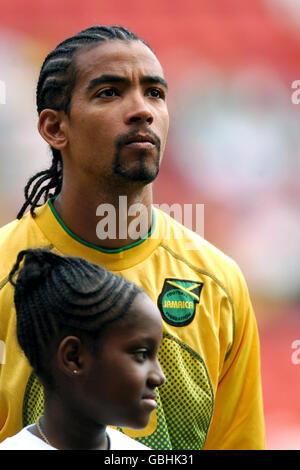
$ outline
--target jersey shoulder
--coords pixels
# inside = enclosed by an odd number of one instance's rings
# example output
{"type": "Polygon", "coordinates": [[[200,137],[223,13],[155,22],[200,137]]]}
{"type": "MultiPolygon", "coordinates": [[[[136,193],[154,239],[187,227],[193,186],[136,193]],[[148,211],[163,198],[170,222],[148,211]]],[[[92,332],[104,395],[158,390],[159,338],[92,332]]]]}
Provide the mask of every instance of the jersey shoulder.
{"type": "Polygon", "coordinates": [[[26,214],[21,220],[16,219],[0,228],[0,250],[1,254],[0,275],[0,283],[9,273],[16,260],[18,253],[23,250],[30,248],[44,248],[51,244],[50,243],[41,231],[30,214],[26,214]]]}
{"type": "Polygon", "coordinates": [[[160,209],[156,209],[161,230],[163,233],[161,246],[167,250],[170,254],[188,265],[200,273],[209,275],[213,279],[215,279],[229,291],[236,290],[236,288],[244,288],[245,284],[244,277],[239,266],[235,260],[226,254],[203,237],[185,226],[160,209]]]}

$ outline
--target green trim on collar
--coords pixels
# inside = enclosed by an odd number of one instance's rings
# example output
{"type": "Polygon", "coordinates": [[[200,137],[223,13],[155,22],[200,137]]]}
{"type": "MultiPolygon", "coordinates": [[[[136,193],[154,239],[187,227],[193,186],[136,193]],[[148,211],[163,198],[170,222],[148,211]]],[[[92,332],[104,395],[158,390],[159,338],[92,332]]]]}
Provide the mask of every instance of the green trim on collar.
{"type": "Polygon", "coordinates": [[[106,253],[114,254],[131,249],[141,244],[151,236],[154,231],[156,223],[156,219],[155,212],[152,207],[152,223],[151,228],[146,236],[141,239],[126,246],[121,248],[112,249],[108,249],[102,248],[98,246],[88,242],[82,239],[72,232],[65,224],[56,211],[54,207],[53,202],[56,197],[52,197],[47,201],[50,208],[54,216],[65,232],[75,240],[80,243],[90,248],[92,248],[101,252],[106,253]]]}

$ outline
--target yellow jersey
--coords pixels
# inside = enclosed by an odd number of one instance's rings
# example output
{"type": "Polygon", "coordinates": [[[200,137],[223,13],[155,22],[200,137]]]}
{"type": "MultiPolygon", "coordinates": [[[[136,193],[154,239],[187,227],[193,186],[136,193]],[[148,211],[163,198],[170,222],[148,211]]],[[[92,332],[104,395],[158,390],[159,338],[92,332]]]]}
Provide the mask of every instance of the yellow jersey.
{"type": "Polygon", "coordinates": [[[159,354],[159,360],[166,376],[166,383],[158,392],[158,406],[152,414],[148,426],[142,430],[120,429],[126,434],[153,449],[163,450],[172,449],[193,450],[206,449],[265,449],[265,442],[260,367],[259,339],[256,321],[243,275],[236,263],[204,239],[188,229],[157,208],[153,207],[153,224],[148,236],[122,249],[106,250],[90,244],[80,239],[65,226],[50,200],[36,211],[35,219],[28,213],[20,220],[15,220],[0,230],[0,441],[15,434],[28,424],[36,421],[43,410],[43,391],[17,342],[16,333],[16,320],[13,299],[13,288],[8,281],[8,275],[14,264],[19,251],[29,248],[44,248],[66,256],[78,256],[103,266],[115,273],[123,276],[143,288],[158,306],[162,315],[164,332],[159,354]]]}

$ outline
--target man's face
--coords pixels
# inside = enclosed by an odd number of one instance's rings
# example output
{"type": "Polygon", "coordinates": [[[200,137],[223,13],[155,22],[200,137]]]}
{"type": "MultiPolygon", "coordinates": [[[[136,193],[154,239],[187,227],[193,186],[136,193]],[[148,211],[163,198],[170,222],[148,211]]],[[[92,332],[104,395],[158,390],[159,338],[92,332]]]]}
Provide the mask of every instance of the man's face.
{"type": "Polygon", "coordinates": [[[158,172],[161,159],[165,146],[169,121],[166,99],[167,90],[161,65],[151,50],[140,41],[128,41],[112,40],[89,49],[84,49],[77,54],[76,61],[77,77],[71,100],[70,113],[67,124],[68,145],[66,149],[66,156],[72,168],[100,182],[108,178],[120,182],[139,182],[146,184],[154,180],[158,172]]]}

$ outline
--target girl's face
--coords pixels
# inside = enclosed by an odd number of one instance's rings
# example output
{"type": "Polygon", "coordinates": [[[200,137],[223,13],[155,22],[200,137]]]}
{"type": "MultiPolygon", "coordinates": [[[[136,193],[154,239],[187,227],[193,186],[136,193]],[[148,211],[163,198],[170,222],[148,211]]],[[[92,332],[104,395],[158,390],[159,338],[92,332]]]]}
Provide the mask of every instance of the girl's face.
{"type": "Polygon", "coordinates": [[[155,395],[155,388],[164,384],[165,378],[157,358],[158,351],[162,336],[162,324],[160,312],[146,294],[138,294],[125,318],[120,322],[112,323],[103,334],[99,354],[91,357],[88,372],[85,376],[81,403],[89,417],[96,423],[124,426],[134,428],[144,428],[148,423],[151,412],[156,408],[155,395]]]}

